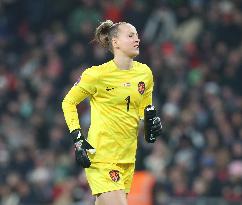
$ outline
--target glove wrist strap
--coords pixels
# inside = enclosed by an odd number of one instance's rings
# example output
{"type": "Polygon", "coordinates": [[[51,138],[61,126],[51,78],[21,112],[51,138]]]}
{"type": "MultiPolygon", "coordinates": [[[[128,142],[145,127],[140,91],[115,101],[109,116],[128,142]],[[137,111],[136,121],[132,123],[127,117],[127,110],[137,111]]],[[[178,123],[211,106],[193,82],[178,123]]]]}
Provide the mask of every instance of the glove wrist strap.
{"type": "Polygon", "coordinates": [[[73,130],[71,133],[72,137],[72,139],[75,144],[81,141],[85,140],[83,133],[82,135],[82,130],[80,129],[75,129],[77,130],[73,130]]]}

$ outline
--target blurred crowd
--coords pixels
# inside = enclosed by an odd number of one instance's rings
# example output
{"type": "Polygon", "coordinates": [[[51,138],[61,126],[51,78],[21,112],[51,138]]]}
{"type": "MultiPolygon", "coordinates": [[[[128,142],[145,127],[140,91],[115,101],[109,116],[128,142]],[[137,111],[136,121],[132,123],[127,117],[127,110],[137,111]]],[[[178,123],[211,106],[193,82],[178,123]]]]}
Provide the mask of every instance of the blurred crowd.
{"type": "MultiPolygon", "coordinates": [[[[203,197],[222,198],[229,202],[241,203],[242,197],[242,2],[238,0],[109,0],[102,1],[94,0],[0,0],[0,7],[0,205],[52,205],[77,204],[88,205],[94,203],[83,170],[75,163],[72,145],[61,109],[62,99],[78,78],[83,70],[93,65],[98,65],[112,58],[108,52],[91,42],[96,27],[102,20],[110,19],[115,22],[124,21],[131,23],[137,28],[141,39],[141,53],[137,60],[147,64],[152,68],[155,83],[154,96],[154,103],[157,107],[163,123],[163,134],[154,145],[145,143],[141,126],[137,153],[136,170],[148,170],[156,178],[152,193],[154,205],[163,205],[168,197],[203,197]]],[[[87,99],[78,106],[82,128],[87,133],[90,120],[90,108],[87,99]]]]}

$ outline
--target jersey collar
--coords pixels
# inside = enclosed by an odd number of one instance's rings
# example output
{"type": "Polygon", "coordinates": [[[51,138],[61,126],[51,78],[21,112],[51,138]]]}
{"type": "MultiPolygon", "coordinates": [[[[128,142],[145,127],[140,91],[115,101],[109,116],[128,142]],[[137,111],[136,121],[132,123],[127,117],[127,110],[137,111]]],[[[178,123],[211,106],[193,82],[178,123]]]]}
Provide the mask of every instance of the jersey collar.
{"type": "Polygon", "coordinates": [[[116,70],[123,72],[128,72],[134,69],[135,60],[134,62],[133,60],[132,67],[129,69],[125,70],[119,69],[113,60],[111,60],[111,64],[115,71],[116,70]]]}

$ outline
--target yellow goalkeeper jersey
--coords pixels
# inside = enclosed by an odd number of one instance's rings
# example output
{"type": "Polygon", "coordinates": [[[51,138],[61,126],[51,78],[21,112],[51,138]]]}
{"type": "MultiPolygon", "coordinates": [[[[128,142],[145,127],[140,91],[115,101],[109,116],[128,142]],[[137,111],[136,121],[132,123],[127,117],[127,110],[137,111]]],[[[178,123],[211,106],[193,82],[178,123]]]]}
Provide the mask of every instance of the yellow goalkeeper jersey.
{"type": "Polygon", "coordinates": [[[90,97],[91,113],[91,123],[88,134],[88,141],[96,150],[96,154],[89,154],[89,158],[93,162],[124,163],[134,163],[135,159],[137,144],[137,140],[139,120],[143,118],[144,113],[144,109],[147,105],[152,104],[153,78],[152,72],[148,66],[133,60],[132,67],[128,70],[122,70],[117,67],[113,60],[98,66],[94,66],[85,70],[82,74],[79,80],[72,88],[63,100],[62,107],[67,125],[68,125],[70,132],[80,127],[76,105],[88,96],[90,97]]]}

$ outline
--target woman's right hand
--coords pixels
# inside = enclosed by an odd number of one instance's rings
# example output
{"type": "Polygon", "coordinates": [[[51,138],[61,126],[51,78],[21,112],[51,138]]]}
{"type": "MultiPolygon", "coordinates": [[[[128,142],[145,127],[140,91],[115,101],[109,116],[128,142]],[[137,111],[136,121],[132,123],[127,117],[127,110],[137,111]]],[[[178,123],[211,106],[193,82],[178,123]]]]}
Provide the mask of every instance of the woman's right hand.
{"type": "Polygon", "coordinates": [[[91,164],[90,160],[88,157],[87,152],[93,154],[96,152],[95,148],[92,147],[87,141],[82,133],[82,131],[81,129],[77,129],[73,131],[72,130],[71,135],[73,140],[75,151],[76,162],[84,168],[89,168],[91,164]]]}

